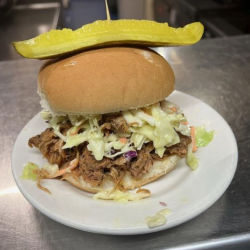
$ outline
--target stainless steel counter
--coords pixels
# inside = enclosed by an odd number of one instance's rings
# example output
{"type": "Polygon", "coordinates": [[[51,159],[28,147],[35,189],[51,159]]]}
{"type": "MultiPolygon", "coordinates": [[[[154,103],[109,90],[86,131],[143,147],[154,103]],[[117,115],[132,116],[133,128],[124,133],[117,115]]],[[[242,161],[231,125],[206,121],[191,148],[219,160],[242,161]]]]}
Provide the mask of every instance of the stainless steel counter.
{"type": "Polygon", "coordinates": [[[12,41],[19,41],[26,40],[33,37],[37,36],[42,33],[46,32],[57,27],[59,17],[60,9],[60,4],[56,2],[50,2],[52,3],[33,4],[19,5],[15,6],[9,16],[2,20],[0,24],[0,61],[22,59],[22,57],[17,53],[12,45],[12,41]]]}
{"type": "Polygon", "coordinates": [[[80,231],[62,225],[46,217],[30,205],[20,193],[16,186],[11,173],[11,153],[14,142],[18,134],[26,123],[40,110],[39,99],[36,93],[36,78],[41,61],[21,60],[0,62],[0,213],[0,250],[19,249],[53,250],[62,249],[103,249],[107,250],[126,249],[186,249],[250,249],[250,137],[249,133],[250,127],[250,36],[230,38],[209,40],[202,41],[195,46],[179,48],[160,48],[156,50],[167,58],[172,65],[176,75],[177,89],[190,94],[209,104],[221,114],[233,129],[238,143],[239,151],[239,160],[237,172],[233,181],[224,195],[207,211],[190,221],[177,227],[164,231],[147,235],[131,236],[115,236],[99,235],[80,231]]]}

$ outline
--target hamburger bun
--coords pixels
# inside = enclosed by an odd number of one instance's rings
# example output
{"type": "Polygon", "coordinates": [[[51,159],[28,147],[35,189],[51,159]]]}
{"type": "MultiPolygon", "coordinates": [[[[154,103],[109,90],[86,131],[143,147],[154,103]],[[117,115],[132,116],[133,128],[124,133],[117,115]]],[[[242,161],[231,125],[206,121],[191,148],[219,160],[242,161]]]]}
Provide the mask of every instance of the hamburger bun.
{"type": "MultiPolygon", "coordinates": [[[[180,159],[177,155],[173,155],[169,157],[162,161],[158,161],[154,160],[153,165],[150,169],[150,172],[147,173],[139,180],[134,179],[129,172],[126,172],[124,177],[123,178],[120,183],[125,190],[131,190],[135,188],[139,188],[157,179],[166,174],[176,167],[180,159]]],[[[102,186],[94,186],[87,182],[83,180],[82,176],[78,177],[78,180],[73,177],[71,173],[64,175],[63,178],[64,179],[71,184],[76,187],[85,191],[93,193],[97,193],[101,191],[106,191],[114,189],[115,185],[114,181],[110,178],[106,177],[102,182],[102,186]]]]}
{"type": "Polygon", "coordinates": [[[128,47],[110,47],[86,51],[63,59],[47,61],[42,67],[39,73],[38,80],[38,92],[41,97],[41,103],[43,108],[49,111],[54,115],[78,114],[78,115],[111,113],[130,109],[143,107],[155,103],[164,99],[171,94],[175,86],[175,80],[173,71],[167,61],[161,56],[152,50],[144,48],[128,47]]]}

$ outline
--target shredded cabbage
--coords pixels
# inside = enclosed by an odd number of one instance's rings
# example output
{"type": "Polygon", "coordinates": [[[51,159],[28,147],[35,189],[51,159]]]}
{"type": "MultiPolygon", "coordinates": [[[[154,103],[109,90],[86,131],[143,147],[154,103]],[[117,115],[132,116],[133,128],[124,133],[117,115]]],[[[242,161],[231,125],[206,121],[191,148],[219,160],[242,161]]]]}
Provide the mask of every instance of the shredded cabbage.
{"type": "Polygon", "coordinates": [[[175,130],[186,136],[190,136],[190,130],[187,126],[180,123],[178,127],[176,126],[174,126],[175,130]]]}
{"type": "Polygon", "coordinates": [[[39,166],[33,163],[29,162],[27,164],[26,163],[22,172],[21,178],[27,180],[31,180],[36,181],[37,179],[37,174],[34,173],[34,171],[39,169],[39,166]]]}
{"type": "Polygon", "coordinates": [[[131,110],[131,114],[132,113],[134,117],[138,118],[148,123],[149,125],[154,126],[155,126],[155,118],[147,114],[140,109],[136,109],[138,110],[131,110]]]}
{"type": "Polygon", "coordinates": [[[45,120],[49,120],[53,117],[52,116],[49,111],[45,110],[43,110],[40,114],[41,117],[45,120]]]}
{"type": "Polygon", "coordinates": [[[149,228],[152,228],[164,225],[165,223],[166,225],[167,220],[164,216],[160,214],[156,214],[155,216],[150,217],[146,217],[146,221],[149,228]]]}
{"type": "Polygon", "coordinates": [[[131,145],[127,143],[126,145],[121,148],[121,151],[118,151],[118,152],[114,154],[110,154],[106,153],[105,156],[105,157],[109,158],[113,158],[117,156],[125,153],[131,151],[135,150],[134,147],[130,146],[131,145]]]}
{"type": "Polygon", "coordinates": [[[165,147],[158,147],[160,148],[156,148],[155,151],[158,155],[162,158],[166,149],[165,147]]]}
{"type": "Polygon", "coordinates": [[[71,136],[66,139],[66,143],[62,148],[62,149],[71,148],[75,146],[77,146],[86,141],[87,141],[89,130],[87,130],[82,133],[72,136],[71,136]]]}
{"type": "Polygon", "coordinates": [[[66,137],[59,132],[60,131],[54,130],[54,133],[65,142],[67,141],[67,137],[66,137]]]}
{"type": "Polygon", "coordinates": [[[93,155],[94,155],[96,160],[102,160],[104,156],[104,152],[105,146],[101,136],[99,138],[97,135],[93,135],[91,139],[91,136],[88,140],[89,144],[88,143],[88,148],[91,152],[92,150],[93,155]]]}
{"type": "Polygon", "coordinates": [[[44,170],[48,173],[49,176],[55,176],[56,174],[59,170],[59,168],[57,164],[53,164],[53,165],[48,163],[46,164],[41,168],[44,170]]]}
{"type": "Polygon", "coordinates": [[[161,210],[156,214],[164,215],[163,216],[169,215],[172,211],[170,209],[166,208],[161,210]]]}
{"type": "Polygon", "coordinates": [[[133,133],[131,137],[131,142],[133,142],[135,147],[139,150],[141,149],[146,138],[145,136],[137,133],[133,133]]]}
{"type": "Polygon", "coordinates": [[[165,209],[163,209],[158,212],[157,213],[155,216],[146,217],[146,221],[149,228],[152,228],[164,225],[167,221],[166,217],[164,217],[171,213],[171,210],[167,208],[165,209]]]}
{"type": "Polygon", "coordinates": [[[204,147],[208,145],[212,140],[214,135],[214,131],[208,131],[210,132],[206,131],[206,130],[204,126],[200,126],[202,127],[195,127],[195,130],[196,134],[195,132],[196,146],[199,147],[204,147]]]}
{"type": "Polygon", "coordinates": [[[120,150],[124,145],[125,144],[119,141],[117,141],[113,143],[113,148],[116,150],[120,150]]]}
{"type": "Polygon", "coordinates": [[[165,113],[161,113],[157,115],[156,116],[156,124],[154,132],[155,137],[154,142],[154,147],[157,148],[163,147],[166,146],[170,146],[172,145],[180,142],[180,139],[178,135],[170,123],[170,120],[165,113]]]}
{"type": "Polygon", "coordinates": [[[129,126],[129,130],[125,133],[111,134],[105,137],[98,123],[102,117],[101,115],[91,115],[81,116],[77,115],[59,116],[55,116],[53,117],[45,111],[43,112],[45,117],[49,119],[50,126],[54,129],[54,133],[66,143],[62,148],[65,149],[74,147],[88,141],[88,148],[92,153],[96,160],[101,160],[105,156],[109,158],[112,158],[130,151],[140,150],[144,144],[152,141],[156,152],[162,158],[166,148],[167,147],[179,143],[180,139],[176,131],[180,132],[184,135],[190,135],[189,128],[180,122],[185,122],[186,120],[178,106],[166,101],[161,101],[163,102],[151,105],[143,109],[136,109],[122,112],[123,117],[129,126]],[[64,135],[60,131],[60,124],[68,121],[70,121],[73,126],[64,135]],[[122,138],[126,138],[125,143],[119,140],[122,138]]]}
{"type": "Polygon", "coordinates": [[[114,145],[114,142],[110,141],[112,142],[106,142],[104,145],[104,151],[106,152],[110,152],[114,145]]]}
{"type": "Polygon", "coordinates": [[[137,128],[130,128],[131,133],[132,132],[135,132],[141,135],[145,135],[144,136],[152,141],[154,140],[154,128],[152,126],[148,125],[144,125],[143,127],[137,128]]]}
{"type": "Polygon", "coordinates": [[[150,193],[146,193],[142,192],[139,193],[123,192],[119,190],[115,190],[111,192],[112,191],[108,190],[106,191],[101,191],[97,193],[92,197],[95,199],[112,200],[119,202],[123,202],[124,203],[130,201],[139,200],[150,196],[150,193]]]}
{"type": "Polygon", "coordinates": [[[163,100],[165,101],[161,101],[160,103],[162,110],[168,114],[178,113],[182,113],[182,110],[180,110],[179,106],[173,103],[172,103],[169,101],[163,100]],[[174,112],[173,108],[176,109],[176,112],[174,112]]]}
{"type": "Polygon", "coordinates": [[[53,117],[52,117],[50,121],[49,122],[49,123],[53,129],[59,131],[59,125],[57,124],[61,123],[66,120],[66,117],[64,116],[55,116],[53,117]]]}
{"type": "Polygon", "coordinates": [[[78,115],[68,115],[70,121],[72,125],[77,126],[79,126],[84,123],[85,120],[86,122],[86,118],[84,118],[78,115]]]}
{"type": "Polygon", "coordinates": [[[141,127],[143,124],[142,120],[132,115],[130,111],[123,111],[122,114],[128,125],[129,124],[136,124],[133,126],[137,126],[141,127]]]}
{"type": "Polygon", "coordinates": [[[199,162],[198,159],[197,159],[192,151],[192,144],[189,144],[188,147],[188,151],[186,159],[187,163],[191,168],[193,170],[195,170],[198,166],[199,162]]]}

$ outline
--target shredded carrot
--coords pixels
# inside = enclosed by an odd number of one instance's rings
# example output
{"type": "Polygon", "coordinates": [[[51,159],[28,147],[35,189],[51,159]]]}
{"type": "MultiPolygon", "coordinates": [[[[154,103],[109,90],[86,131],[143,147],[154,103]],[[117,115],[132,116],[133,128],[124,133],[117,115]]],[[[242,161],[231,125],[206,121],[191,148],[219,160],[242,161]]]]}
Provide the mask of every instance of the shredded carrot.
{"type": "Polygon", "coordinates": [[[40,170],[38,170],[37,173],[37,187],[42,190],[48,193],[49,194],[51,194],[50,190],[46,188],[41,185],[41,180],[42,178],[40,170]]]}
{"type": "Polygon", "coordinates": [[[188,122],[179,122],[184,125],[188,125],[188,122]]]}
{"type": "Polygon", "coordinates": [[[119,141],[124,144],[128,143],[127,142],[127,138],[123,137],[124,138],[120,138],[119,141]]]}
{"type": "Polygon", "coordinates": [[[170,111],[171,109],[174,113],[175,112],[178,110],[174,107],[170,107],[170,111]]]}
{"type": "Polygon", "coordinates": [[[196,143],[195,136],[195,127],[194,126],[190,126],[191,130],[192,145],[192,151],[193,153],[197,151],[196,143]]]}

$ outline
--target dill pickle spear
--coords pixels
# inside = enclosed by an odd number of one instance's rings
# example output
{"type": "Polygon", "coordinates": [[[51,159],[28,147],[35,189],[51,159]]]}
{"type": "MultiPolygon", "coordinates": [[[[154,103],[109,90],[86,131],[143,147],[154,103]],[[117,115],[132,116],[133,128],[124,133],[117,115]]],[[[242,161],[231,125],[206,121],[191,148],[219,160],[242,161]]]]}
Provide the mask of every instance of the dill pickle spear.
{"type": "Polygon", "coordinates": [[[24,57],[34,59],[42,59],[53,58],[72,52],[95,47],[126,44],[127,45],[134,45],[154,47],[157,46],[182,46],[194,44],[200,40],[203,34],[204,28],[202,24],[198,22],[187,25],[182,28],[175,28],[169,27],[167,23],[158,23],[154,21],[140,20],[118,20],[114,21],[108,20],[103,21],[96,21],[90,24],[85,25],[77,30],[73,31],[71,29],[53,30],[26,41],[14,42],[13,44],[18,53],[24,57]]]}

